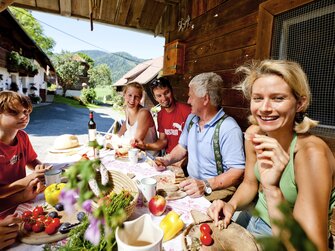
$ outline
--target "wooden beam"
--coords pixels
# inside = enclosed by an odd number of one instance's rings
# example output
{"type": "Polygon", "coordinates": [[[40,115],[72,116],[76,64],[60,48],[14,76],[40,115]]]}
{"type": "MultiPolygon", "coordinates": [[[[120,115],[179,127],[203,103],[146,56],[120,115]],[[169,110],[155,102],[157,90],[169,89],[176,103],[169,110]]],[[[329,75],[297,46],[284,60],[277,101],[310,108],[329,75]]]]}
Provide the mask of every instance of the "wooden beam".
{"type": "Polygon", "coordinates": [[[316,1],[314,0],[293,0],[287,1],[275,0],[271,0],[263,3],[259,6],[265,9],[274,16],[290,10],[299,7],[308,3],[311,2],[316,1]]]}
{"type": "Polygon", "coordinates": [[[103,7],[104,0],[100,0],[99,4],[100,3],[99,9],[98,18],[101,19],[103,7]]]}
{"type": "Polygon", "coordinates": [[[107,23],[111,24],[115,24],[115,19],[117,7],[117,2],[119,1],[111,0],[104,0],[103,4],[104,4],[101,15],[101,17],[100,19],[107,23]]]}
{"type": "Polygon", "coordinates": [[[16,0],[0,0],[0,12],[2,12],[4,10],[14,2],[16,0]]]}
{"type": "Polygon", "coordinates": [[[180,2],[180,0],[153,0],[156,2],[165,4],[174,5],[181,3],[180,2]]]}
{"type": "Polygon", "coordinates": [[[139,27],[139,22],[141,18],[142,13],[144,5],[145,5],[146,0],[136,0],[134,1],[133,1],[130,8],[129,15],[127,19],[127,24],[131,26],[138,27],[139,27]]]}
{"type": "Polygon", "coordinates": [[[271,51],[271,43],[273,27],[273,22],[274,16],[270,13],[264,8],[263,9],[262,4],[259,9],[259,20],[257,32],[256,53],[255,58],[260,60],[264,59],[269,58],[271,51]]]}
{"type": "Polygon", "coordinates": [[[115,17],[115,24],[126,25],[127,18],[130,8],[132,1],[130,0],[119,0],[117,6],[117,11],[115,17]]]}
{"type": "Polygon", "coordinates": [[[71,16],[71,1],[65,0],[60,0],[60,14],[63,16],[69,16],[67,17],[71,16]]]}

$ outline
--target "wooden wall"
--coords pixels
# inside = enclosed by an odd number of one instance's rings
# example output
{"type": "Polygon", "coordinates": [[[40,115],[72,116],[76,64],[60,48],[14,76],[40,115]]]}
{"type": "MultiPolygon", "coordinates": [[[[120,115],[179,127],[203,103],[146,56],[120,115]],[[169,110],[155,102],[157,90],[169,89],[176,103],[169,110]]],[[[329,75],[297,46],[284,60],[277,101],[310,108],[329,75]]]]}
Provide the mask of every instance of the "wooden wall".
{"type": "MultiPolygon", "coordinates": [[[[180,17],[186,19],[188,14],[191,18],[190,26],[183,31],[174,31],[166,34],[166,43],[179,39],[186,44],[185,61],[185,70],[183,75],[168,76],[171,82],[177,99],[185,102],[188,97],[188,84],[192,77],[203,72],[213,71],[221,75],[225,84],[224,100],[223,105],[224,109],[227,113],[235,118],[244,131],[248,126],[249,103],[244,99],[241,92],[232,88],[239,82],[239,77],[234,73],[236,68],[246,61],[256,58],[261,59],[268,58],[270,55],[272,32],[272,26],[274,17],[279,14],[306,4],[315,0],[199,0],[182,0],[180,11],[180,17]]],[[[335,138],[333,130],[329,132],[325,132],[321,130],[321,132],[313,132],[325,140],[335,155],[335,138]]]]}
{"type": "Polygon", "coordinates": [[[231,88],[239,82],[239,78],[234,73],[235,69],[246,61],[255,57],[256,51],[257,29],[259,3],[265,2],[261,0],[245,0],[241,1],[229,0],[192,0],[188,12],[191,17],[191,23],[189,27],[183,31],[175,31],[166,35],[166,43],[179,39],[186,43],[185,62],[185,70],[183,75],[173,76],[169,77],[174,88],[178,100],[187,101],[188,84],[192,77],[200,73],[205,72],[213,71],[219,74],[223,79],[225,84],[224,101],[223,105],[226,112],[234,117],[238,122],[244,131],[248,127],[247,119],[249,103],[245,100],[241,92],[231,88]]]}
{"type": "Polygon", "coordinates": [[[0,48],[0,67],[1,67],[5,68],[7,65],[7,61],[8,51],[5,49],[1,47],[0,48]]]}

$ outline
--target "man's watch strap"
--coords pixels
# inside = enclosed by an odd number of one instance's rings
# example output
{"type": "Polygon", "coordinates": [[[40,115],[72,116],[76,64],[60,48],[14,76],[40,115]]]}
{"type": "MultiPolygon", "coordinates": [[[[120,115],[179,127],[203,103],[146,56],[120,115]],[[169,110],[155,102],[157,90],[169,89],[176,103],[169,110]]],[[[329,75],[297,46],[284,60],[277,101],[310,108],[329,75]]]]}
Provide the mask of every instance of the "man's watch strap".
{"type": "Polygon", "coordinates": [[[205,179],[203,180],[205,184],[205,195],[210,195],[212,193],[212,189],[208,181],[208,180],[205,179]]]}

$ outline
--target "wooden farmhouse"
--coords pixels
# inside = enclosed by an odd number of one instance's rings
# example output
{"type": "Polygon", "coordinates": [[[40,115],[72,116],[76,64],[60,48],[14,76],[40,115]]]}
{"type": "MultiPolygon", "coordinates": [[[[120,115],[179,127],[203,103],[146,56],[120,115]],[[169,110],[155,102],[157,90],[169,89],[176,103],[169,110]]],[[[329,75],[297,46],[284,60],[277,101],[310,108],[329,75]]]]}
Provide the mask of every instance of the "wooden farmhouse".
{"type": "Polygon", "coordinates": [[[30,96],[34,103],[39,102],[46,101],[47,83],[49,73],[54,72],[53,66],[47,55],[38,46],[26,33],[9,11],[5,10],[0,13],[0,90],[15,90],[30,96]],[[23,61],[21,56],[23,56],[25,60],[23,61]]]}
{"type": "Polygon", "coordinates": [[[213,71],[222,76],[225,84],[224,101],[222,105],[227,113],[233,116],[244,130],[249,126],[247,120],[249,104],[242,96],[241,92],[234,87],[241,79],[234,73],[236,68],[242,64],[253,59],[263,59],[268,58],[293,60],[299,62],[307,73],[309,78],[312,94],[312,103],[308,113],[311,118],[321,121],[316,133],[324,137],[333,149],[335,148],[335,98],[335,80],[334,64],[335,54],[334,44],[335,34],[334,27],[335,4],[333,0],[180,0],[91,0],[87,1],[77,0],[3,0],[0,8],[4,9],[9,5],[71,17],[90,20],[90,24],[87,30],[94,29],[94,24],[99,22],[144,32],[157,36],[165,36],[165,48],[163,64],[163,75],[167,76],[172,83],[177,99],[187,101],[188,84],[192,77],[200,73],[213,71]]]}

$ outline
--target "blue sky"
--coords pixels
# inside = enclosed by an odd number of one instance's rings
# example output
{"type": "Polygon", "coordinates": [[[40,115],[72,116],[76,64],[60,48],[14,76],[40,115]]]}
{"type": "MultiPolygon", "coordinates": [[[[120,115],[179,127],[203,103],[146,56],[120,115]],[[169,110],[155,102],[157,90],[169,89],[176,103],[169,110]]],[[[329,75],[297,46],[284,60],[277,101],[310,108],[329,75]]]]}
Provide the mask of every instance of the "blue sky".
{"type": "Polygon", "coordinates": [[[58,53],[64,50],[72,52],[80,50],[100,50],[111,53],[123,51],[127,52],[136,57],[146,59],[155,58],[163,55],[164,51],[164,37],[154,37],[154,35],[139,32],[128,29],[123,29],[108,25],[104,25],[94,22],[94,30],[90,31],[90,24],[88,21],[56,15],[33,11],[32,15],[39,21],[43,28],[45,36],[46,35],[53,38],[56,42],[53,52],[58,53]],[[82,41],[88,42],[88,44],[82,41]]]}

